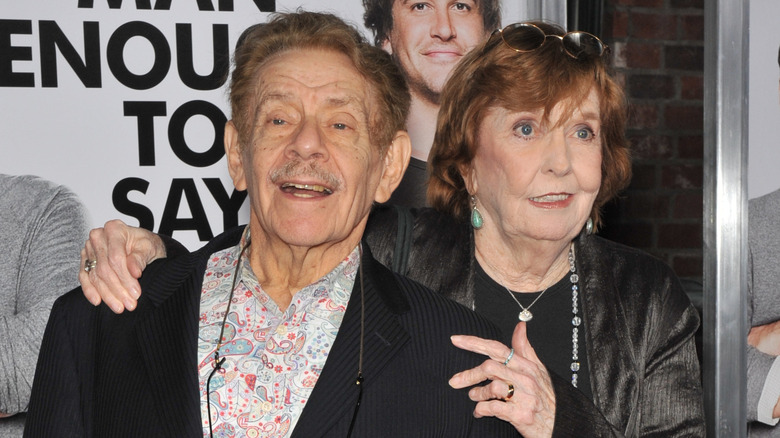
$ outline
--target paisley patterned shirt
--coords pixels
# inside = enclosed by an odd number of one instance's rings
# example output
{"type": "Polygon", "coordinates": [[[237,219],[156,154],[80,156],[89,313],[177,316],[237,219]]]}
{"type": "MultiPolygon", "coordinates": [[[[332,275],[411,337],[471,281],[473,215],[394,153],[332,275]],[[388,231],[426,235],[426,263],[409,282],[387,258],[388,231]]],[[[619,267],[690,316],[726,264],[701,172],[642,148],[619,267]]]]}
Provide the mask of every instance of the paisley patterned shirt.
{"type": "Polygon", "coordinates": [[[316,282],[295,293],[288,308],[283,312],[263,290],[251,268],[247,252],[238,260],[249,228],[239,245],[212,254],[205,271],[200,307],[198,358],[203,434],[209,436],[208,402],[211,406],[211,421],[215,437],[286,437],[290,435],[317,381],[339,329],[354,283],[360,260],[358,246],[332,271],[316,282]],[[239,274],[226,320],[220,357],[226,359],[221,369],[211,379],[207,398],[207,379],[213,368],[215,350],[227,307],[227,302],[235,271],[239,274]]]}

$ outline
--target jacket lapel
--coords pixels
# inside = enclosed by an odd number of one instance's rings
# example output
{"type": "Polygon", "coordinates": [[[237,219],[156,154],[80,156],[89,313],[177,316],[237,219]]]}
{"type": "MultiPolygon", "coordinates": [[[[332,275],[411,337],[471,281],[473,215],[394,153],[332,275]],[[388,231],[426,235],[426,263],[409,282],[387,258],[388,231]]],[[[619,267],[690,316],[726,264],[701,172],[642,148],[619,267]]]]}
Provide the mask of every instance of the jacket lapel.
{"type": "Polygon", "coordinates": [[[150,381],[150,387],[156,402],[150,414],[160,418],[167,436],[202,436],[199,383],[197,373],[197,358],[198,316],[203,276],[208,258],[215,251],[236,244],[240,238],[243,227],[238,227],[219,236],[199,251],[148,267],[142,280],[144,306],[139,302],[138,311],[146,309],[137,326],[137,338],[145,367],[150,381]],[[154,275],[161,270],[164,275],[154,275]]]}
{"type": "MultiPolygon", "coordinates": [[[[361,322],[361,274],[358,273],[346,312],[337,336],[322,372],[293,432],[292,437],[306,438],[323,436],[339,421],[351,419],[356,405],[358,393],[357,378],[360,350],[361,322]]],[[[361,266],[365,301],[365,330],[363,360],[364,398],[371,396],[372,383],[408,340],[410,336],[398,321],[398,315],[408,310],[408,303],[399,291],[399,287],[393,275],[375,261],[364,243],[364,253],[361,266]]]]}
{"type": "Polygon", "coordinates": [[[594,402],[613,425],[620,425],[623,419],[628,419],[626,435],[635,428],[636,413],[629,412],[631,406],[636,406],[637,390],[641,377],[634,372],[626,373],[625,370],[637,370],[635,352],[628,336],[633,327],[628,326],[623,307],[619,299],[620,293],[607,291],[618,287],[612,274],[613,267],[600,262],[605,257],[598,238],[581,234],[576,243],[576,259],[578,273],[583,282],[583,289],[581,294],[583,318],[587,323],[585,331],[590,348],[586,348],[591,379],[591,386],[594,402]],[[615,376],[622,376],[616,380],[615,376]]]}

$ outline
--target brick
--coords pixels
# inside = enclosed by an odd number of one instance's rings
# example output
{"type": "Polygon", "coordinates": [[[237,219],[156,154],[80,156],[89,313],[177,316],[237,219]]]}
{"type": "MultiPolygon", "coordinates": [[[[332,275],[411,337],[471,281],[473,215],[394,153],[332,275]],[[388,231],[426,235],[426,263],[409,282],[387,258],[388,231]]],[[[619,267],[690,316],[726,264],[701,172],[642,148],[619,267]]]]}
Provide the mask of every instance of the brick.
{"type": "Polygon", "coordinates": [[[673,157],[673,152],[671,144],[671,139],[666,136],[655,135],[651,136],[639,136],[631,139],[632,151],[632,157],[635,159],[668,159],[673,157]]]}
{"type": "Polygon", "coordinates": [[[681,98],[687,100],[703,100],[703,76],[684,76],[680,78],[681,94],[681,98]]]}
{"type": "Polygon", "coordinates": [[[701,191],[694,191],[677,194],[673,202],[672,214],[673,218],[684,219],[701,219],[703,215],[703,195],[701,191]]]}
{"type": "Polygon", "coordinates": [[[700,279],[703,273],[703,260],[701,255],[696,255],[682,254],[673,256],[671,265],[678,277],[694,277],[700,279]]]}
{"type": "Polygon", "coordinates": [[[632,13],[630,16],[630,30],[631,36],[638,38],[663,40],[672,39],[676,39],[676,19],[674,15],[658,14],[632,13]]]}
{"type": "Polygon", "coordinates": [[[604,14],[604,35],[606,39],[624,38],[628,36],[628,14],[623,11],[616,11],[611,14],[604,14]]]}
{"type": "Polygon", "coordinates": [[[690,136],[681,136],[678,138],[677,155],[679,158],[686,159],[703,159],[703,135],[692,135],[690,136]]]}
{"type": "Polygon", "coordinates": [[[659,125],[659,111],[657,105],[647,104],[630,104],[627,125],[631,129],[646,129],[657,128],[659,125]]]}
{"type": "Polygon", "coordinates": [[[703,173],[702,165],[690,164],[692,165],[670,165],[662,166],[661,184],[663,188],[676,189],[699,189],[702,187],[703,173]]]}
{"type": "Polygon", "coordinates": [[[632,166],[632,179],[629,188],[630,191],[637,190],[648,190],[657,188],[656,173],[656,165],[644,164],[634,162],[632,166]]]}
{"type": "Polygon", "coordinates": [[[628,79],[628,89],[627,91],[629,98],[648,99],[668,99],[674,97],[675,91],[673,78],[669,76],[655,75],[631,75],[628,79]]]}
{"type": "Polygon", "coordinates": [[[670,6],[673,8],[678,8],[685,9],[689,8],[702,9],[704,8],[704,0],[671,0],[670,6]]]}
{"type": "Polygon", "coordinates": [[[633,247],[642,248],[649,248],[653,246],[654,237],[653,234],[653,226],[648,223],[611,223],[599,230],[598,234],[610,240],[616,241],[633,247]]]}
{"type": "Polygon", "coordinates": [[[679,20],[680,22],[680,38],[683,40],[688,40],[703,41],[704,37],[704,19],[703,15],[682,15],[679,20]]]}
{"type": "Polygon", "coordinates": [[[625,44],[622,48],[625,61],[625,67],[639,69],[657,69],[661,68],[661,45],[652,43],[635,43],[631,42],[625,44]]]}
{"type": "Polygon", "coordinates": [[[691,46],[667,46],[665,50],[665,64],[668,69],[684,70],[691,71],[703,71],[704,62],[703,58],[704,54],[704,50],[702,46],[691,46]]]}
{"type": "Polygon", "coordinates": [[[703,130],[703,107],[701,104],[687,105],[673,105],[666,106],[664,120],[666,127],[672,129],[686,129],[699,131],[703,130]]]}
{"type": "Polygon", "coordinates": [[[615,3],[622,5],[644,7],[652,7],[659,8],[663,6],[663,0],[616,0],[615,3]]]}
{"type": "Polygon", "coordinates": [[[627,195],[625,199],[625,211],[627,216],[632,218],[653,219],[663,219],[669,217],[670,209],[670,197],[665,195],[660,195],[654,192],[633,192],[627,195]]]}
{"type": "Polygon", "coordinates": [[[702,228],[701,224],[673,223],[675,224],[661,224],[658,228],[658,248],[682,248],[697,249],[702,247],[702,228]]]}

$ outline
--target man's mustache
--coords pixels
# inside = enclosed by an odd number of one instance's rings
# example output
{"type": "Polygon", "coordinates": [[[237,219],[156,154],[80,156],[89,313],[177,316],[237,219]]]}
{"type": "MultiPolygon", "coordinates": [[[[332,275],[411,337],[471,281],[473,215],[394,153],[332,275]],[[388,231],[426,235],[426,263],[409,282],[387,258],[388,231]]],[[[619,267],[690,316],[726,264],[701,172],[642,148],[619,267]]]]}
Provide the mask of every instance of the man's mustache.
{"type": "Polygon", "coordinates": [[[328,171],[321,168],[317,162],[304,163],[298,160],[290,161],[278,168],[273,170],[270,175],[271,182],[275,184],[281,181],[292,179],[303,176],[313,178],[323,185],[334,191],[341,188],[343,184],[340,178],[328,171]]]}

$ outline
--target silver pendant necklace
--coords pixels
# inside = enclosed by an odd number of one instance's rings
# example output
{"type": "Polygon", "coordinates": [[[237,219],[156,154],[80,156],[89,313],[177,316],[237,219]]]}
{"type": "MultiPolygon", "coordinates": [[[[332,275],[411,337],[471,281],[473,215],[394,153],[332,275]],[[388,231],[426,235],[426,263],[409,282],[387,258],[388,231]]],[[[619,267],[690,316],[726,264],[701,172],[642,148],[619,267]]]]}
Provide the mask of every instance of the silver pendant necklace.
{"type": "Polygon", "coordinates": [[[504,286],[511,298],[517,303],[521,310],[518,315],[518,320],[525,322],[527,322],[533,319],[533,315],[530,311],[530,309],[542,296],[546,292],[549,287],[544,289],[531,304],[526,307],[524,307],[510,290],[505,286],[504,286]]]}

